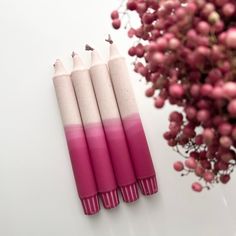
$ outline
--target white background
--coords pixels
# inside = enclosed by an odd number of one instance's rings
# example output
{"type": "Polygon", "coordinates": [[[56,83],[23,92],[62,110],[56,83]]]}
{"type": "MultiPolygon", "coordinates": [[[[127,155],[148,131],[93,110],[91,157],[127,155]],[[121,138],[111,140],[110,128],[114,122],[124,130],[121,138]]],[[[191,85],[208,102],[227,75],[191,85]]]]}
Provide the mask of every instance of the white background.
{"type": "Polygon", "coordinates": [[[152,100],[144,97],[145,82],[139,82],[139,77],[132,72],[132,80],[144,125],[157,173],[160,191],[158,195],[148,198],[142,197],[136,203],[129,205],[121,203],[119,207],[109,211],[101,210],[99,214],[93,217],[84,216],[77,196],[64,136],[51,78],[53,74],[52,65],[57,57],[63,60],[68,69],[72,68],[70,53],[75,49],[89,64],[89,53],[84,51],[84,44],[89,43],[100,51],[106,60],[108,53],[108,47],[103,40],[110,31],[124,55],[131,43],[127,38],[124,31],[114,32],[110,25],[110,11],[119,5],[119,1],[115,0],[33,0],[0,0],[0,137],[0,236],[76,236],[80,235],[113,236],[127,235],[131,236],[166,236],[178,235],[183,236],[229,236],[236,235],[236,210],[235,191],[236,177],[226,186],[218,186],[209,192],[198,194],[192,192],[190,188],[191,178],[181,178],[176,172],[172,171],[172,162],[179,158],[166,144],[162,137],[162,133],[167,129],[168,124],[167,119],[170,107],[159,111],[153,108],[152,100]]]}

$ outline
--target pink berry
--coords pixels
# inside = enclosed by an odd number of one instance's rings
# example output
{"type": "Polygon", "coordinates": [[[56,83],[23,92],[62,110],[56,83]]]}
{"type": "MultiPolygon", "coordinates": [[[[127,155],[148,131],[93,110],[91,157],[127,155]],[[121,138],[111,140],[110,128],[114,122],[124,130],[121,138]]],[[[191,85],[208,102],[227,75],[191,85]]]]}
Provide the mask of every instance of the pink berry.
{"type": "Polygon", "coordinates": [[[184,94],[184,90],[182,85],[178,84],[173,84],[175,85],[171,85],[169,89],[169,91],[170,95],[174,97],[175,98],[181,98],[184,94]]]}
{"type": "Polygon", "coordinates": [[[162,98],[158,96],[155,98],[155,106],[158,108],[162,108],[164,106],[165,100],[162,98]]]}
{"type": "Polygon", "coordinates": [[[196,118],[197,111],[196,110],[193,106],[190,106],[186,108],[186,115],[189,120],[192,120],[196,118]]]}
{"type": "Polygon", "coordinates": [[[112,11],[111,15],[111,19],[114,19],[112,20],[117,19],[119,18],[119,14],[117,10],[113,10],[115,11],[112,11]]]}
{"type": "Polygon", "coordinates": [[[205,171],[203,167],[199,166],[198,166],[195,168],[195,172],[196,176],[202,177],[205,171]]]}
{"type": "Polygon", "coordinates": [[[169,140],[173,137],[172,136],[171,132],[168,131],[163,134],[164,139],[169,140]]]}
{"type": "Polygon", "coordinates": [[[213,89],[211,94],[214,99],[219,99],[223,97],[224,93],[223,94],[223,89],[221,87],[217,86],[215,87],[213,88],[215,89],[213,89]]]}
{"type": "Polygon", "coordinates": [[[213,87],[209,84],[204,84],[201,88],[201,94],[204,96],[210,96],[213,90],[213,87]]]}
{"type": "Polygon", "coordinates": [[[235,126],[232,130],[232,136],[233,140],[236,140],[236,128],[235,126]]]}
{"type": "Polygon", "coordinates": [[[171,40],[170,38],[169,44],[169,48],[172,50],[177,50],[178,49],[180,45],[180,41],[178,39],[174,38],[172,38],[171,40]]]}
{"type": "Polygon", "coordinates": [[[204,130],[203,133],[203,139],[206,144],[211,144],[213,142],[214,136],[215,138],[214,131],[211,129],[208,128],[204,130]]]}
{"type": "Polygon", "coordinates": [[[233,30],[229,30],[226,36],[226,45],[231,48],[236,48],[236,29],[231,29],[233,30]]]}
{"type": "Polygon", "coordinates": [[[191,86],[190,92],[192,96],[197,97],[200,95],[200,86],[197,84],[195,84],[191,86]]]}
{"type": "Polygon", "coordinates": [[[194,158],[190,157],[185,161],[186,168],[187,167],[190,169],[195,169],[197,166],[197,164],[194,158]]]}
{"type": "Polygon", "coordinates": [[[112,21],[112,25],[114,29],[119,29],[121,25],[121,23],[120,19],[115,19],[112,21]]]}
{"type": "Polygon", "coordinates": [[[146,94],[147,97],[152,97],[154,95],[155,91],[156,90],[152,87],[151,87],[147,89],[145,94],[146,94]]]}
{"type": "Polygon", "coordinates": [[[202,21],[198,23],[197,28],[197,29],[199,33],[204,35],[208,35],[210,31],[210,27],[208,23],[204,21],[202,21]]]}
{"type": "Polygon", "coordinates": [[[221,158],[222,160],[227,163],[231,160],[233,159],[233,154],[230,152],[228,152],[223,154],[222,153],[221,158]]]}
{"type": "Polygon", "coordinates": [[[164,63],[164,59],[165,59],[163,54],[159,52],[158,52],[154,53],[154,54],[152,58],[152,61],[153,65],[159,66],[161,66],[159,65],[164,63]]]}
{"type": "Polygon", "coordinates": [[[212,182],[214,178],[214,174],[213,173],[208,171],[209,172],[205,172],[203,176],[204,180],[207,182],[212,182]]]}
{"type": "Polygon", "coordinates": [[[175,170],[179,172],[183,170],[184,168],[184,166],[182,162],[180,161],[176,161],[178,162],[175,162],[173,166],[175,170]]]}
{"type": "MultiPolygon", "coordinates": [[[[215,9],[215,8],[214,4],[210,3],[206,3],[205,5],[205,1],[202,1],[203,2],[201,7],[205,6],[204,7],[202,11],[202,15],[203,14],[206,16],[210,15],[210,13],[212,13],[215,9]]],[[[200,2],[201,2],[201,1],[197,1],[200,2]]]]}
{"type": "Polygon", "coordinates": [[[228,3],[224,5],[222,10],[224,15],[228,17],[232,16],[235,12],[236,9],[234,4],[230,3],[228,3]]]}
{"type": "Polygon", "coordinates": [[[127,5],[127,9],[132,10],[130,11],[136,10],[137,6],[136,2],[134,1],[136,0],[128,0],[127,5]]]}
{"type": "Polygon", "coordinates": [[[200,134],[195,137],[195,141],[196,145],[200,145],[203,144],[203,136],[200,134]]]}
{"type": "Polygon", "coordinates": [[[229,148],[231,148],[229,147],[233,144],[231,138],[227,136],[222,136],[220,139],[220,145],[221,143],[222,147],[229,148]]]}
{"type": "Polygon", "coordinates": [[[192,189],[196,192],[201,192],[202,190],[202,185],[200,183],[196,182],[192,184],[192,189]]]}
{"type": "Polygon", "coordinates": [[[175,139],[172,139],[168,140],[168,144],[171,148],[172,147],[176,146],[177,142],[175,139]]]}
{"type": "Polygon", "coordinates": [[[220,177],[220,181],[224,184],[228,183],[230,179],[230,175],[226,174],[227,175],[221,175],[220,177]]]}
{"type": "Polygon", "coordinates": [[[169,121],[175,121],[173,122],[181,123],[183,120],[183,115],[180,113],[176,111],[172,112],[171,112],[169,116],[169,121]]]}
{"type": "Polygon", "coordinates": [[[231,98],[235,98],[236,96],[236,83],[234,82],[228,82],[224,84],[223,89],[223,90],[225,97],[231,98]]]}
{"type": "Polygon", "coordinates": [[[205,122],[210,118],[210,114],[208,110],[204,109],[203,109],[199,111],[198,110],[197,116],[197,120],[201,122],[205,122]]]}
{"type": "Polygon", "coordinates": [[[230,135],[232,131],[232,125],[228,123],[222,123],[221,125],[220,123],[219,129],[218,127],[219,133],[222,135],[226,135],[224,136],[229,135],[230,135]]]}
{"type": "Polygon", "coordinates": [[[236,99],[232,100],[231,100],[227,108],[227,109],[231,115],[235,117],[236,115],[236,99]]]}
{"type": "Polygon", "coordinates": [[[131,56],[135,56],[136,54],[136,48],[135,47],[131,47],[128,51],[128,54],[131,56]]]}
{"type": "Polygon", "coordinates": [[[223,171],[227,170],[229,165],[227,165],[229,164],[223,161],[219,161],[218,164],[218,166],[219,170],[223,170],[223,171]]]}

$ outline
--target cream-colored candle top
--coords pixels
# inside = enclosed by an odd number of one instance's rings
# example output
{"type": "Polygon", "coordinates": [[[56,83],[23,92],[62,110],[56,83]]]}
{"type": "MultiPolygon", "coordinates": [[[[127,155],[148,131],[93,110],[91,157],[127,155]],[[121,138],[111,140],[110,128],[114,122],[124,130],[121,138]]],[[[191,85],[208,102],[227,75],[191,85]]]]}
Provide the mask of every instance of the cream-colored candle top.
{"type": "Polygon", "coordinates": [[[90,72],[93,85],[97,100],[102,120],[109,119],[119,118],[120,117],[119,112],[116,101],[110,78],[107,66],[101,58],[97,51],[93,50],[91,54],[91,63],[90,72]]]}
{"type": "Polygon", "coordinates": [[[58,103],[59,106],[62,119],[64,125],[79,124],[81,124],[81,120],[79,111],[74,91],[70,77],[60,60],[56,60],[55,65],[54,63],[55,73],[53,79],[55,89],[58,103]]]}
{"type": "Polygon", "coordinates": [[[89,72],[87,68],[85,67],[83,62],[77,53],[73,53],[73,71],[71,75],[72,82],[74,86],[75,91],[78,102],[82,120],[84,125],[94,123],[101,123],[101,121],[96,99],[93,88],[89,72]]]}
{"type": "Polygon", "coordinates": [[[124,118],[135,113],[138,113],[138,110],[133,89],[131,83],[129,74],[125,59],[119,52],[117,47],[114,43],[110,43],[110,55],[108,63],[111,79],[116,97],[119,108],[120,113],[122,118],[124,118]]]}

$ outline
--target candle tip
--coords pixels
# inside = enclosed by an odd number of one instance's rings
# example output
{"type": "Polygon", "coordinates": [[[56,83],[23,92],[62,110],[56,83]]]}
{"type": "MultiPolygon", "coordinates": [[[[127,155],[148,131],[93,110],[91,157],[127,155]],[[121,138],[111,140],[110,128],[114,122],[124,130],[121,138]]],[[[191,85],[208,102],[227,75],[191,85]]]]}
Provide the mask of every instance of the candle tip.
{"type": "Polygon", "coordinates": [[[85,50],[89,51],[93,51],[95,49],[90,46],[91,45],[86,44],[85,46],[85,50]]]}
{"type": "Polygon", "coordinates": [[[76,56],[77,55],[78,55],[74,50],[72,53],[72,58],[76,56]]]}
{"type": "Polygon", "coordinates": [[[113,44],[113,41],[110,34],[108,34],[108,38],[104,40],[107,42],[111,44],[113,44]]]}
{"type": "Polygon", "coordinates": [[[72,54],[73,60],[73,71],[85,69],[84,63],[83,62],[80,57],[77,53],[73,52],[72,54]]]}
{"type": "Polygon", "coordinates": [[[60,59],[57,59],[55,63],[53,64],[55,71],[55,75],[66,74],[66,71],[60,59]]]}
{"type": "Polygon", "coordinates": [[[53,65],[54,69],[59,62],[60,64],[60,59],[56,59],[55,63],[53,65]]]}

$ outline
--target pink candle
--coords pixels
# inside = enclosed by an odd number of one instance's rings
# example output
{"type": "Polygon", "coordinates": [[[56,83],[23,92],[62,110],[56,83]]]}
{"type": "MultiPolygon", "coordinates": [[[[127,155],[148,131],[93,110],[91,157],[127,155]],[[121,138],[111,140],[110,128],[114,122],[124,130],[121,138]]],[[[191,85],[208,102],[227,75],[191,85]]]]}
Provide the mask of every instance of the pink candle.
{"type": "Polygon", "coordinates": [[[97,51],[93,50],[92,53],[92,64],[90,70],[91,77],[98,105],[104,128],[105,133],[107,140],[108,146],[111,154],[112,162],[118,185],[119,185],[124,202],[132,202],[138,199],[138,194],[135,177],[126,141],[115,97],[109,75],[107,66],[101,59],[97,51]]]}
{"type": "Polygon", "coordinates": [[[55,69],[55,74],[53,78],[54,85],[62,119],[63,124],[71,161],[78,193],[82,203],[85,215],[91,215],[97,213],[99,210],[99,205],[95,180],[91,164],[86,142],[79,112],[74,91],[71,81],[70,76],[66,72],[60,60],[57,60],[54,65],[55,69]]]}
{"type": "Polygon", "coordinates": [[[99,193],[100,193],[103,203],[104,207],[108,209],[116,207],[119,203],[117,191],[117,187],[110,158],[109,153],[107,146],[104,132],[99,112],[88,69],[86,69],[83,63],[80,58],[77,54],[73,53],[73,57],[74,67],[71,76],[72,81],[75,91],[83,124],[88,145],[90,153],[92,164],[95,175],[99,193]]]}
{"type": "Polygon", "coordinates": [[[136,177],[140,186],[141,190],[144,195],[148,195],[156,193],[158,190],[155,171],[144,132],[135,99],[131,84],[129,75],[125,60],[119,53],[116,46],[113,42],[110,42],[110,56],[108,64],[112,83],[118,105],[129,147],[135,171],[136,177]]]}

